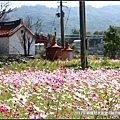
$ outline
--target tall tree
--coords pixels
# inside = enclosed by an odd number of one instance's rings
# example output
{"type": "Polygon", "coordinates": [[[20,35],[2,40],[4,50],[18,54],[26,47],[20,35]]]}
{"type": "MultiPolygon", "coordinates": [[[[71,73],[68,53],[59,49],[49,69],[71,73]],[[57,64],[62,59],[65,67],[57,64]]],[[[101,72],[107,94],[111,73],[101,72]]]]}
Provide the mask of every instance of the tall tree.
{"type": "Polygon", "coordinates": [[[35,33],[36,33],[40,34],[38,33],[42,32],[42,22],[44,22],[40,19],[39,19],[33,24],[34,30],[35,28],[35,33]]]}
{"type": "Polygon", "coordinates": [[[24,55],[25,57],[30,55],[30,51],[32,44],[34,41],[33,37],[29,35],[27,29],[21,31],[21,36],[19,36],[20,43],[24,51],[24,55]]]}
{"type": "Polygon", "coordinates": [[[103,47],[104,55],[109,57],[113,59],[114,59],[116,54],[120,52],[120,36],[116,27],[110,25],[107,31],[104,32],[104,39],[105,41],[103,47]]]}
{"type": "Polygon", "coordinates": [[[0,22],[4,22],[10,19],[7,17],[7,15],[8,13],[12,12],[17,8],[12,8],[14,9],[10,8],[10,2],[8,1],[9,2],[3,1],[1,1],[0,6],[0,22]]]}
{"type": "Polygon", "coordinates": [[[33,24],[32,18],[30,16],[26,16],[26,18],[24,20],[24,25],[31,30],[32,30],[33,24]]]}
{"type": "MultiPolygon", "coordinates": [[[[21,45],[22,46],[24,51],[24,55],[25,57],[30,55],[30,52],[31,46],[34,41],[33,37],[29,36],[29,35],[26,29],[24,30],[23,30],[20,37],[19,36],[21,45]]],[[[25,20],[24,21],[24,25],[29,29],[32,31],[34,31],[34,27],[35,29],[35,33],[36,33],[40,32],[41,28],[42,21],[40,20],[42,19],[38,19],[34,24],[31,17],[27,16],[25,20]]]]}
{"type": "Polygon", "coordinates": [[[42,19],[38,19],[33,23],[32,17],[28,16],[26,16],[26,18],[24,20],[24,25],[32,31],[33,31],[38,34],[40,34],[41,31],[42,33],[42,21],[43,23],[42,19]]]}

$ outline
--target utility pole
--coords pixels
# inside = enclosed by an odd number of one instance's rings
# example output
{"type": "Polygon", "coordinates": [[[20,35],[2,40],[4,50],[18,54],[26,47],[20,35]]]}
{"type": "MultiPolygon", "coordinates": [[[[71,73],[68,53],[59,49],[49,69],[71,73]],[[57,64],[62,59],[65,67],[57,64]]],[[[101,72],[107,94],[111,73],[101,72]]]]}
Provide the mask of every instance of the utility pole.
{"type": "Polygon", "coordinates": [[[81,45],[81,66],[83,70],[86,68],[86,27],[85,23],[86,25],[85,18],[85,1],[83,1],[79,0],[79,7],[80,21],[80,31],[81,45]]]}
{"type": "Polygon", "coordinates": [[[60,13],[61,20],[60,18],[61,23],[60,21],[61,25],[61,45],[64,49],[64,22],[63,17],[64,19],[64,13],[62,9],[62,0],[60,2],[60,11],[61,15],[60,13]]]}
{"type": "Polygon", "coordinates": [[[55,34],[54,32],[56,38],[56,27],[54,28],[55,34]]]}

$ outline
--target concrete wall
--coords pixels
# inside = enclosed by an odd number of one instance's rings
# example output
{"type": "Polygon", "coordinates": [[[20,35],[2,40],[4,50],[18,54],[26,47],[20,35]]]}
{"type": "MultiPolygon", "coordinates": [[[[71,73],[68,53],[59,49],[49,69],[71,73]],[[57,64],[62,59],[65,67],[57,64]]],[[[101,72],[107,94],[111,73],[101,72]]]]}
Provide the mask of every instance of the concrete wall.
{"type": "Polygon", "coordinates": [[[8,55],[9,53],[9,38],[7,37],[0,37],[0,55],[8,55]]]}

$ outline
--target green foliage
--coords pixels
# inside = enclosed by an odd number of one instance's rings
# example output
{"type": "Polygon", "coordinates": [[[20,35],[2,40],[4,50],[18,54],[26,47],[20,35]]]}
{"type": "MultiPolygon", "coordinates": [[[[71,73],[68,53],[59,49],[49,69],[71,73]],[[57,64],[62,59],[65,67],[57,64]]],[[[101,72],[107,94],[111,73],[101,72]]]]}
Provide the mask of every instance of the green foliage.
{"type": "Polygon", "coordinates": [[[109,66],[110,65],[109,60],[110,59],[106,57],[104,58],[103,58],[101,62],[100,61],[101,66],[109,66]]]}
{"type": "Polygon", "coordinates": [[[70,42],[69,43],[69,44],[73,43],[74,40],[79,39],[80,32],[78,32],[80,31],[76,29],[72,29],[71,32],[73,33],[69,35],[65,35],[66,41],[70,42]]]}
{"type": "Polygon", "coordinates": [[[96,31],[92,34],[97,35],[103,35],[105,33],[102,31],[96,31]]]}
{"type": "Polygon", "coordinates": [[[81,32],[79,30],[73,29],[72,30],[72,34],[79,34],[81,32]]]}
{"type": "Polygon", "coordinates": [[[87,34],[85,35],[91,35],[91,32],[89,31],[85,33],[87,34]]]}
{"type": "MultiPolygon", "coordinates": [[[[74,59],[70,61],[65,61],[57,60],[52,62],[50,61],[39,58],[38,60],[38,58],[33,60],[32,59],[30,60],[24,59],[20,61],[22,62],[17,63],[19,62],[12,62],[12,63],[8,61],[6,61],[6,64],[2,64],[2,61],[0,65],[2,71],[12,70],[15,71],[19,71],[28,69],[28,67],[36,67],[41,70],[48,71],[52,71],[56,69],[57,69],[58,66],[66,66],[67,68],[80,69],[81,67],[81,63],[79,59],[74,59]]],[[[87,58],[88,68],[90,68],[94,70],[95,70],[99,68],[104,68],[109,69],[113,68],[114,69],[118,69],[120,65],[120,60],[110,60],[109,58],[105,58],[97,60],[93,58],[93,59],[89,57],[87,58]]]]}
{"type": "Polygon", "coordinates": [[[36,55],[35,58],[40,59],[45,59],[46,55],[46,50],[38,50],[36,55]]]}
{"type": "Polygon", "coordinates": [[[61,45],[61,39],[59,37],[57,40],[57,43],[60,47],[61,45]]]}
{"type": "Polygon", "coordinates": [[[107,31],[104,32],[104,37],[105,41],[104,46],[104,55],[114,59],[115,57],[115,55],[118,55],[116,54],[120,52],[120,36],[116,27],[110,25],[107,31]]]}
{"type": "Polygon", "coordinates": [[[88,67],[89,67],[94,70],[98,69],[99,68],[112,69],[119,69],[120,64],[120,60],[112,60],[107,57],[103,57],[105,58],[99,59],[94,60],[96,59],[88,59],[88,67]]]}

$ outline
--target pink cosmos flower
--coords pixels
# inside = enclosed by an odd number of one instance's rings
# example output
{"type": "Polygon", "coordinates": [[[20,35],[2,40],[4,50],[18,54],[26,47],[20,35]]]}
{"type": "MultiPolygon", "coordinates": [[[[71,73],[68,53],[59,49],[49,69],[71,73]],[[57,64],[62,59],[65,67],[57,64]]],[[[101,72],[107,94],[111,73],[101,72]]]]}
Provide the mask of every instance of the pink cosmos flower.
{"type": "Polygon", "coordinates": [[[3,93],[3,92],[4,91],[0,90],[0,95],[3,93]]]}
{"type": "Polygon", "coordinates": [[[68,113],[64,115],[68,118],[70,118],[70,114],[68,113]]]}
{"type": "Polygon", "coordinates": [[[10,107],[5,104],[4,104],[0,106],[0,112],[5,112],[10,111],[10,107]]]}
{"type": "Polygon", "coordinates": [[[29,113],[34,111],[33,107],[30,107],[27,109],[29,113]]]}
{"type": "Polygon", "coordinates": [[[55,114],[55,116],[60,117],[60,114],[55,114]]]}
{"type": "Polygon", "coordinates": [[[19,113],[14,113],[13,112],[12,117],[19,117],[19,113]]]}
{"type": "Polygon", "coordinates": [[[96,94],[92,94],[92,97],[96,97],[96,94]]]}
{"type": "Polygon", "coordinates": [[[104,94],[107,95],[107,92],[105,90],[104,94]]]}
{"type": "Polygon", "coordinates": [[[38,86],[38,83],[36,83],[35,86],[38,86]]]}
{"type": "Polygon", "coordinates": [[[38,115],[38,113],[35,113],[30,115],[30,119],[41,119],[41,117],[42,116],[38,115]]]}
{"type": "Polygon", "coordinates": [[[9,93],[10,91],[11,90],[7,89],[4,91],[9,93]]]}
{"type": "Polygon", "coordinates": [[[33,88],[33,92],[37,92],[36,88],[33,88]]]}
{"type": "Polygon", "coordinates": [[[116,93],[116,94],[120,94],[120,89],[118,89],[116,93]]]}
{"type": "Polygon", "coordinates": [[[24,106],[29,107],[30,106],[29,102],[28,104],[24,104],[24,106]]]}
{"type": "Polygon", "coordinates": [[[9,116],[11,115],[7,112],[5,112],[4,111],[3,116],[9,116]]]}
{"type": "Polygon", "coordinates": [[[120,109],[120,104],[116,104],[115,107],[118,107],[116,108],[120,109]]]}

